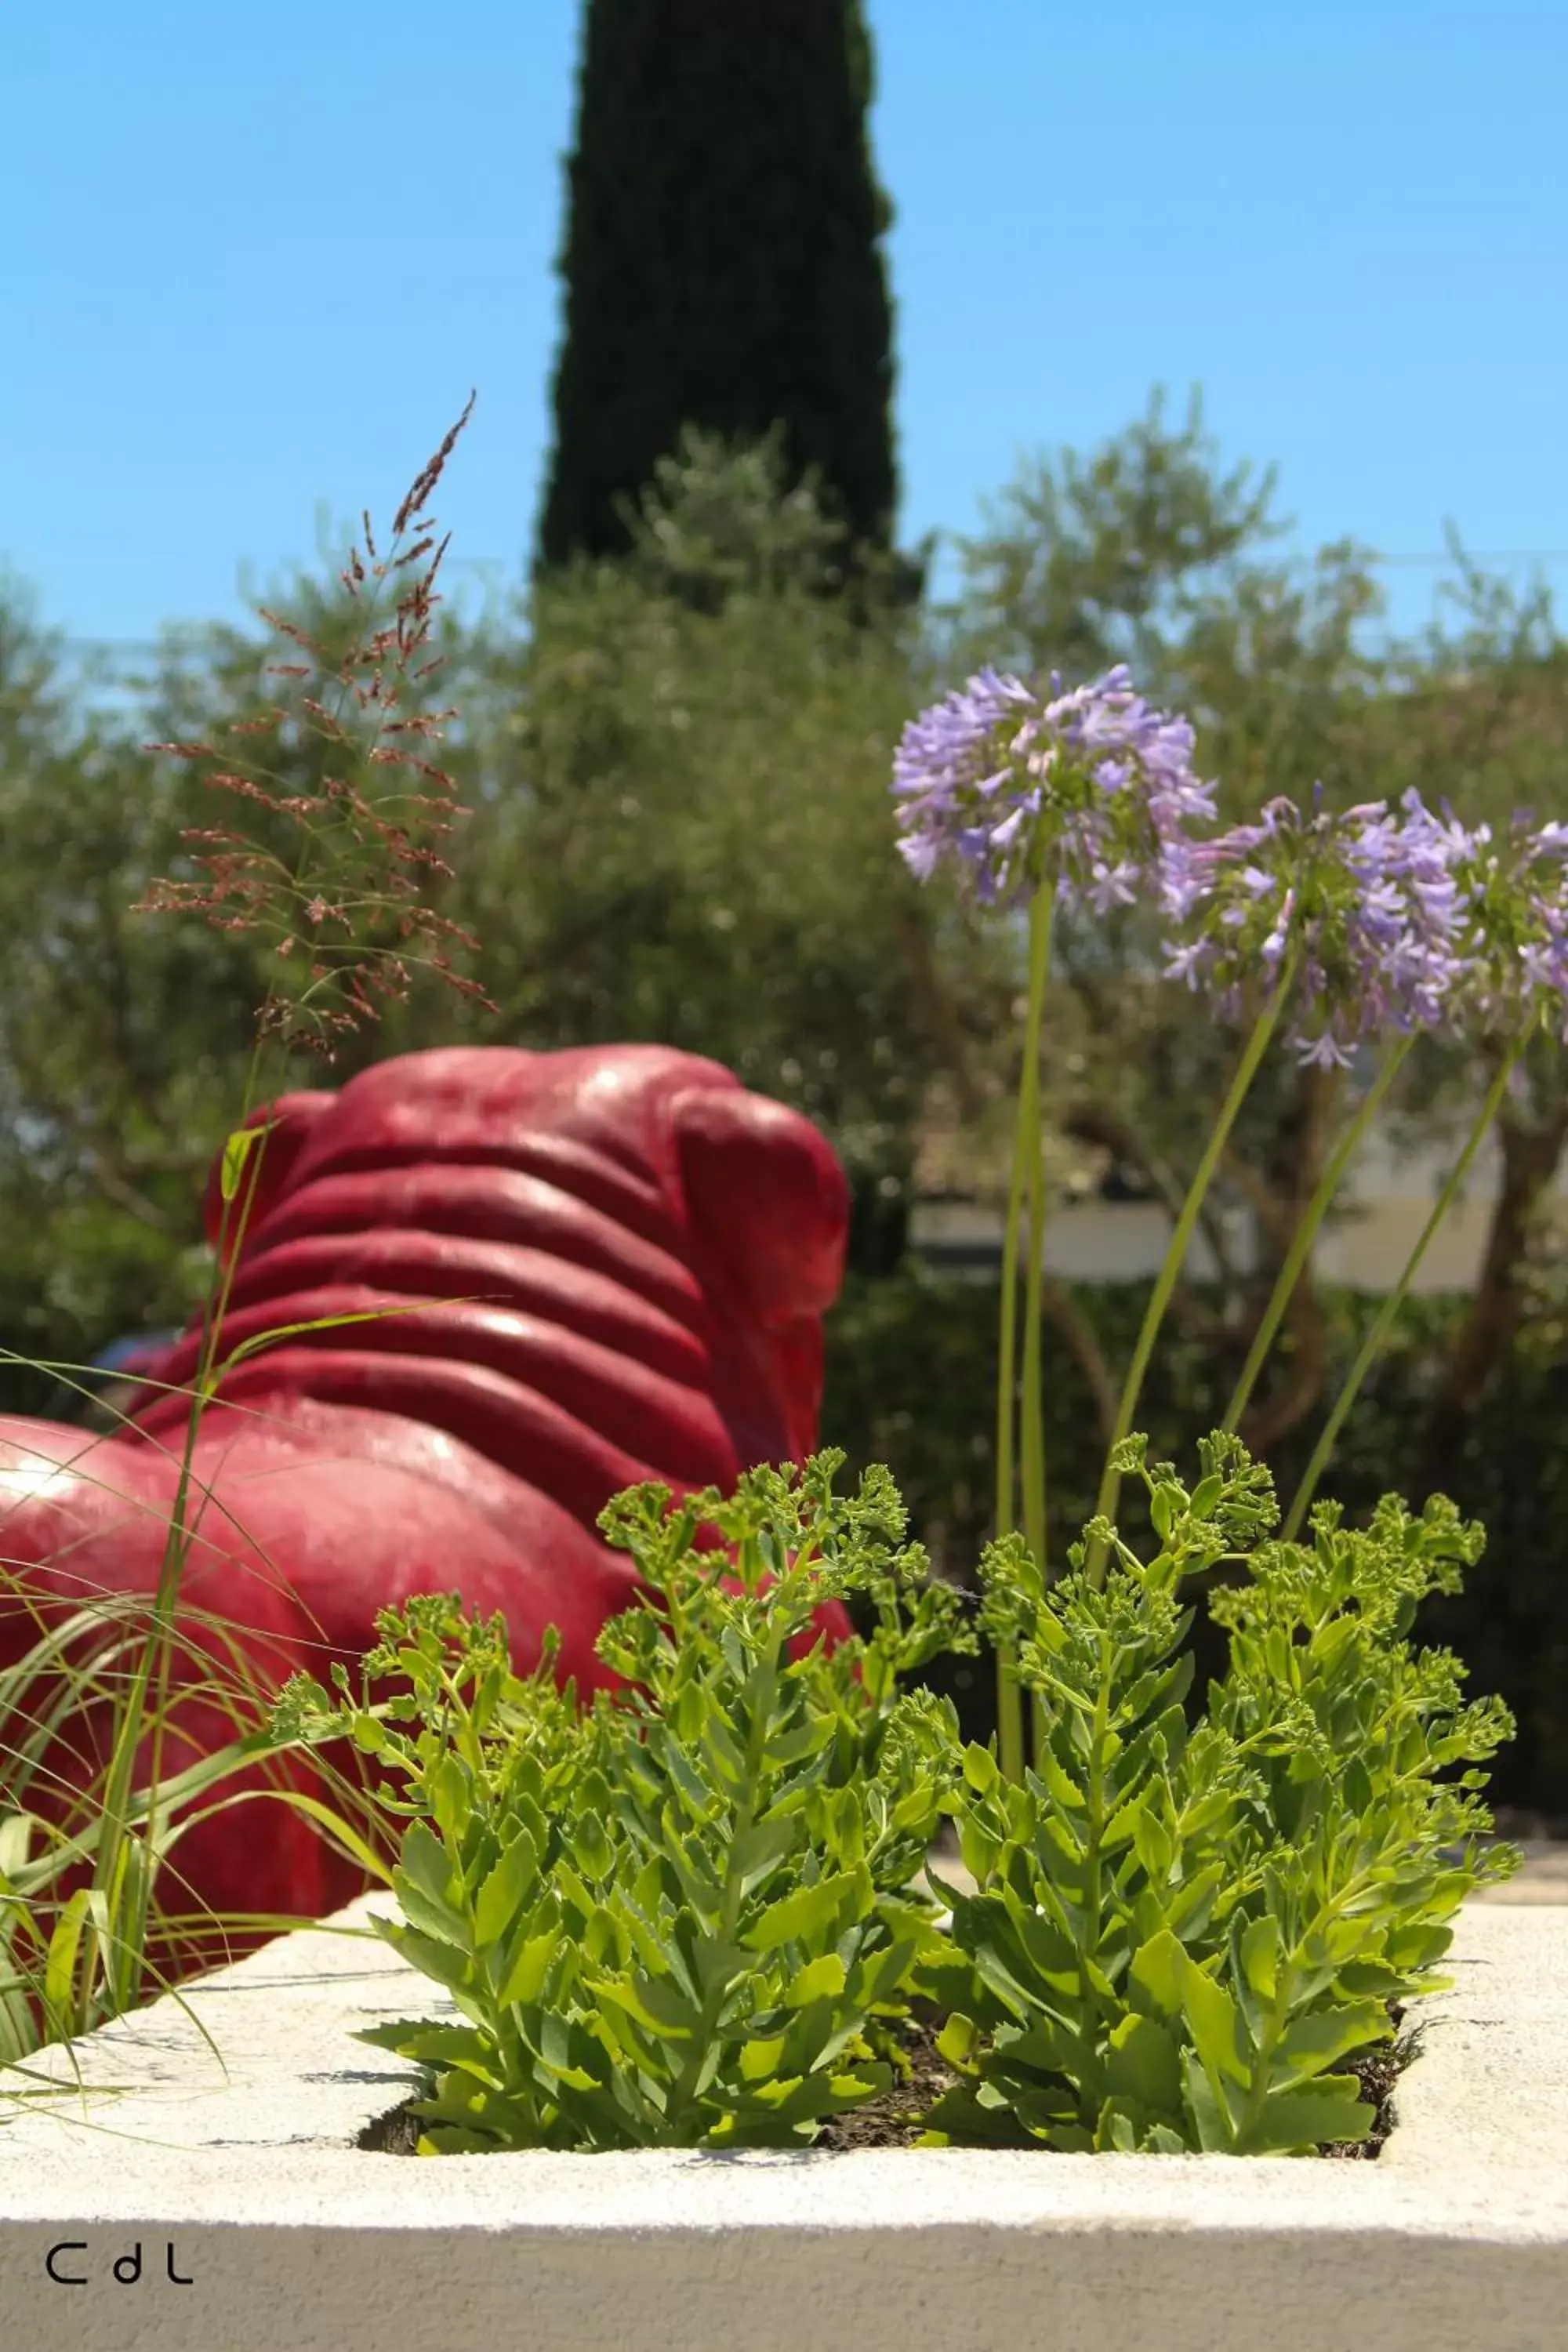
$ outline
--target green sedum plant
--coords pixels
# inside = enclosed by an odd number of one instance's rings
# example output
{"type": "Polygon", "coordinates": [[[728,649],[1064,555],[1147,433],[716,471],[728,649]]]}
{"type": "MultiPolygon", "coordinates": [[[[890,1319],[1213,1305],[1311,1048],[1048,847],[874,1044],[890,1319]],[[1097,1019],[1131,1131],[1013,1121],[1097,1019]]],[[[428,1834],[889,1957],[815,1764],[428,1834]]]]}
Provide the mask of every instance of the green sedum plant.
{"type": "Polygon", "coordinates": [[[991,1748],[962,1747],[951,1704],[899,1685],[941,1652],[976,1644],[955,1594],[931,1580],[888,1472],[871,1469],[852,1499],[832,1492],[842,1454],[747,1474],[732,1501],[642,1486],[613,1501],[599,1524],[637,1562],[644,1591],[599,1643],[619,1683],[581,1708],[545,1657],[531,1676],[511,1670],[500,1623],[466,1620],[456,1599],[416,1600],[387,1615],[356,1699],[341,1667],[336,1700],[304,1677],[289,1686],[274,1729],[314,1742],[348,1733],[394,1777],[380,1799],[405,1822],[394,1885],[403,1915],[377,1930],[450,1998],[450,2017],[376,2026],[363,2036],[427,2070],[421,2150],[808,2145],[826,2120],[889,2091],[913,2006],[936,2004],[952,2084],[923,2116],[926,2141],[1128,2152],[1298,2153],[1365,2138],[1373,2120],[1353,2065],[1393,2039],[1398,2002],[1432,1990],[1463,1896],[1518,1862],[1511,1849],[1483,1855],[1482,1762],[1513,1728],[1500,1701],[1462,1702],[1458,1662],[1407,1641],[1422,1597],[1455,1589],[1483,1538],[1439,1498],[1417,1518],[1390,1497],[1359,1533],[1321,1504],[1307,1545],[1279,1540],[1271,1477],[1226,1433],[1206,1439],[1191,1490],[1136,1437],[1118,1448],[1117,1475],[1142,1480],[1160,1549],[1141,1561],[1107,1519],[1092,1522],[1055,1584],[1017,1534],[984,1553],[979,1628],[1010,1650],[1042,1729],[1035,1765],[1013,1781],[991,1748]],[[1228,1670],[1190,1713],[1192,1588],[1215,1577],[1207,1607],[1229,1635],[1228,1670]],[[948,1888],[922,1865],[942,1816],[952,1815],[974,1893],[948,1888]],[[829,1650],[814,1622],[824,1601],[852,1600],[869,1630],[829,1650]]]}
{"type": "Polygon", "coordinates": [[[1266,1539],[1278,1518],[1271,1481],[1234,1436],[1217,1434],[1201,1445],[1203,1476],[1191,1491],[1135,1437],[1118,1449],[1117,1474],[1142,1477],[1162,1549],[1141,1563],[1106,1521],[1090,1522],[1067,1577],[1050,1588],[1016,1536],[990,1547],[983,1563],[984,1622],[1013,1643],[1047,1732],[1036,1767],[1010,1784],[987,1749],[967,1751],[960,1844],[979,1892],[952,1895],[952,1951],[941,1972],[953,2008],[941,2044],[961,2078],[931,2117],[934,2137],[1078,2149],[1293,2153],[1365,2137],[1373,2118],[1344,2062],[1394,2037],[1390,2003],[1436,1989],[1454,1912],[1477,1884],[1518,1865],[1510,1848],[1481,1858],[1476,1842],[1489,1826],[1476,1766],[1512,1733],[1500,1700],[1460,1704],[1461,1667],[1444,1651],[1413,1651],[1405,1638],[1425,1593],[1454,1591],[1484,1539],[1439,1497],[1417,1518],[1388,1496],[1364,1533],[1343,1529],[1335,1506],[1317,1507],[1310,1546],[1266,1539]],[[1194,1723],[1183,1705],[1192,1676],[1183,1580],[1242,1563],[1246,1580],[1211,1591],[1209,1612],[1229,1632],[1230,1666],[1194,1723]],[[1093,1544],[1110,1555],[1103,1583],[1088,1571],[1093,1544]]]}
{"type": "Polygon", "coordinates": [[[304,1680],[285,1694],[283,1719],[303,1738],[343,1729],[403,1783],[386,1801],[408,1819],[393,1882],[404,1916],[377,1928],[452,1998],[452,2022],[391,2022],[362,2037],[435,2071],[434,2094],[417,2106],[429,2152],[493,2147],[792,2145],[889,2085],[891,2065],[876,2053],[921,1951],[934,1943],[933,1906],[910,1891],[959,1772],[957,1725],[950,1704],[898,1684],[940,1649],[969,1643],[953,1594],[929,1580],[921,1549],[902,1546],[904,1510],[886,1471],[869,1471],[853,1499],[831,1491],[843,1455],[826,1453],[800,1471],[756,1470],[727,1502],[711,1489],[673,1508],[668,1488],[643,1486],[613,1501],[599,1522],[611,1541],[634,1554],[647,1592],[601,1635],[600,1654],[623,1682],[582,1711],[552,1685],[549,1658],[527,1679],[510,1670],[500,1626],[464,1621],[456,1601],[416,1601],[386,1616],[358,1705],[339,1669],[340,1706],[304,1680]],[[824,1603],[853,1596],[868,1611],[869,1633],[827,1651],[812,1622],[824,1603]],[[373,1706],[370,1686],[395,1675],[407,1692],[373,1706]]]}

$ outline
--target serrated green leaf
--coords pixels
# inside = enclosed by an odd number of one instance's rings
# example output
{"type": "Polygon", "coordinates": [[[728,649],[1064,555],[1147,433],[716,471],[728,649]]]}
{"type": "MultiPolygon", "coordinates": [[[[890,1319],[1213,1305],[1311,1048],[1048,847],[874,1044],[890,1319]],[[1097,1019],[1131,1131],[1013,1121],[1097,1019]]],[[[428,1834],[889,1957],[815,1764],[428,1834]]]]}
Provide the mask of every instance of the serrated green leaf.
{"type": "Polygon", "coordinates": [[[836,1951],[820,1956],[799,1969],[791,1979],[782,1997],[785,2007],[799,2009],[817,2000],[832,2000],[846,1990],[847,1974],[844,1959],[836,1951]]]}
{"type": "Polygon", "coordinates": [[[1183,2080],[1186,2105],[1196,2127],[1197,2147],[1203,2153],[1231,2153],[1236,2150],[1237,2118],[1232,2108],[1239,2102],[1240,2091],[1222,2076],[1216,2084],[1202,2063],[1195,2050],[1189,2048],[1182,2053],[1183,2080]]]}
{"type": "Polygon", "coordinates": [[[735,1843],[731,1859],[731,1871],[740,1876],[742,1900],[746,1899],[777,1867],[799,1843],[801,1833],[799,1821],[790,1816],[773,1816],[753,1824],[735,1843]]]}
{"type": "Polygon", "coordinates": [[[529,2006],[537,2000],[554,1957],[565,1939],[562,1927],[555,1926],[525,1938],[503,1981],[497,1989],[496,1999],[499,2007],[529,2006]]]}
{"type": "Polygon", "coordinates": [[[427,1778],[427,1788],[431,1812],[448,1848],[458,1848],[471,1815],[469,1775],[458,1758],[449,1751],[443,1755],[427,1778]]]}
{"type": "Polygon", "coordinates": [[[1157,2011],[1173,2018],[1181,2014],[1185,1952],[1176,1937],[1167,1927],[1150,1938],[1135,1952],[1128,1970],[1131,1982],[1146,1994],[1157,2011]]]}
{"type": "Polygon", "coordinates": [[[1184,1974],[1183,2011],[1194,2045],[1206,2069],[1241,2085],[1249,2080],[1249,2066],[1242,2045],[1241,2022],[1235,2001],[1224,1988],[1184,1955],[1186,1963],[1184,1974]]]}
{"type": "Polygon", "coordinates": [[[1131,1961],[1130,1976],[1166,2017],[1181,2017],[1206,2072],[1241,2085],[1249,2081],[1249,2069],[1242,2048],[1239,2015],[1228,1992],[1199,1966],[1170,1931],[1165,1930],[1142,1946],[1131,1961]]]}
{"type": "Polygon", "coordinates": [[[956,2012],[950,2015],[937,2037],[936,2046],[941,2055],[954,2066],[965,2067],[972,2063],[982,2044],[983,2035],[977,2024],[966,2016],[956,2012]]]}
{"type": "Polygon", "coordinates": [[[742,2080],[752,2085],[772,2085],[786,2045],[786,2037],[781,2034],[764,2039],[751,2040],[742,2044],[739,2054],[738,2066],[742,2080]]]}
{"type": "Polygon", "coordinates": [[[586,1988],[599,1999],[610,2002],[656,2036],[677,2041],[690,2041],[700,2012],[666,1980],[639,1975],[637,1979],[618,1978],[595,1978],[586,1980],[586,1988]]]}
{"type": "Polygon", "coordinates": [[[869,1892],[868,1883],[861,1872],[837,1872],[824,1878],[814,1885],[801,1887],[766,1906],[740,1938],[748,1950],[766,1953],[790,1942],[817,1943],[833,1938],[838,1931],[840,1920],[858,1895],[864,1898],[869,1892]]]}
{"type": "Polygon", "coordinates": [[[1241,1933],[1238,1948],[1241,1969],[1247,1984],[1261,2004],[1272,2004],[1277,1998],[1279,1963],[1282,1954],[1282,1935],[1278,1920],[1268,1914],[1251,1921],[1241,1933]]]}
{"type": "Polygon", "coordinates": [[[1164,1888],[1175,1856],[1175,1843],[1160,1814],[1158,1792],[1151,1788],[1136,1801],[1131,1822],[1131,1833],[1138,1861],[1156,1888],[1164,1888]]]}
{"type": "Polygon", "coordinates": [[[1172,2032],[1154,2019],[1133,2012],[1121,2019],[1110,2033],[1104,2071],[1107,2087],[1113,2096],[1135,2102],[1141,2107],[1169,2115],[1180,2111],[1182,2083],[1179,2048],[1172,2032]]]}
{"type": "Polygon", "coordinates": [[[1240,2152],[1250,2154],[1309,2152],[1323,2142],[1356,2142],[1366,2138],[1374,2120],[1374,2111],[1361,2096],[1360,2086],[1353,2075],[1321,2078],[1310,2088],[1270,2094],[1258,2124],[1247,2134],[1240,2152]]]}
{"type": "Polygon", "coordinates": [[[455,1906],[452,1898],[458,1884],[451,1854],[424,1820],[416,1819],[410,1822],[400,1843],[398,1865],[406,1878],[443,1911],[451,1911],[455,1906]]]}
{"type": "Polygon", "coordinates": [[[387,1922],[388,1939],[410,1964],[455,1993],[467,1992],[473,1970],[473,1961],[462,1942],[451,1942],[397,1922],[387,1922]]]}
{"type": "Polygon", "coordinates": [[[481,1949],[506,1937],[512,1931],[518,1913],[538,1885],[538,1854],[531,1836],[523,1830],[508,1844],[483,1881],[474,1906],[473,1935],[476,1945],[481,1949]]]}
{"type": "Polygon", "coordinates": [[[1297,2019],[1289,2027],[1276,2048],[1269,2069],[1270,2092],[1289,2090],[1318,2074],[1352,2052],[1391,2039],[1393,2029],[1384,2005],[1375,2001],[1363,2001],[1297,2019]]]}

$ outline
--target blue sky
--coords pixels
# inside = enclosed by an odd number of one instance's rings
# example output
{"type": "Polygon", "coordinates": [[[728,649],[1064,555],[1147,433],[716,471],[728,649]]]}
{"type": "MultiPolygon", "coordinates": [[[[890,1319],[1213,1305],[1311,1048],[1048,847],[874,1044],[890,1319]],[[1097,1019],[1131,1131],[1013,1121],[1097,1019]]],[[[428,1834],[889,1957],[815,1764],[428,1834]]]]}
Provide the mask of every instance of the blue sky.
{"type": "MultiPolygon", "coordinates": [[[[1226,456],[1276,459],[1303,546],[1345,533],[1398,555],[1438,549],[1447,515],[1479,551],[1552,550],[1559,594],[1568,588],[1568,482],[1560,438],[1568,335],[1568,179],[1561,162],[1568,16],[1560,0],[1448,6],[1436,0],[869,0],[879,65],[877,160],[898,212],[889,251],[899,331],[902,535],[969,527],[1025,451],[1065,442],[1087,447],[1130,422],[1162,379],[1179,404],[1196,382],[1226,456]]],[[[77,638],[145,639],[166,619],[238,615],[246,588],[315,554],[324,516],[386,515],[473,383],[480,402],[438,505],[471,583],[515,579],[526,557],[545,456],[563,154],[570,139],[579,0],[309,0],[247,7],[203,0],[77,0],[7,10],[0,26],[0,197],[8,226],[0,348],[0,557],[36,591],[41,617],[77,638]]],[[[1405,566],[1387,573],[1400,623],[1426,614],[1433,573],[1405,566]]]]}

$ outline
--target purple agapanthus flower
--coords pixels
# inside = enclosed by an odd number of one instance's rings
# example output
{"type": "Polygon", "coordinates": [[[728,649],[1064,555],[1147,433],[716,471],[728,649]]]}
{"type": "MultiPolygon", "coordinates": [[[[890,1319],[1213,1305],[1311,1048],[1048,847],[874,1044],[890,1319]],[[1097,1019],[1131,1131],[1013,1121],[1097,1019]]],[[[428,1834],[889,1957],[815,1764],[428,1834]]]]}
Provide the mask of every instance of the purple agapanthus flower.
{"type": "Polygon", "coordinates": [[[1403,819],[1378,802],[1336,813],[1324,810],[1320,788],[1310,814],[1284,797],[1268,803],[1258,822],[1199,840],[1175,834],[1162,845],[1159,894],[1167,926],[1165,973],[1223,1002],[1241,1003],[1248,979],[1274,987],[1290,953],[1298,960],[1292,1042],[1302,1063],[1326,1068],[1349,1066],[1357,1043],[1389,1027],[1404,1032],[1441,1024],[1463,961],[1458,943],[1465,899],[1454,878],[1453,866],[1468,839],[1461,828],[1436,827],[1408,809],[1403,819]]]}
{"type": "Polygon", "coordinates": [[[1132,690],[1126,666],[1118,666],[1098,680],[1064,693],[1056,676],[1048,701],[1015,677],[985,668],[907,725],[895,755],[892,790],[898,804],[899,848],[912,873],[923,880],[950,860],[966,869],[983,903],[1015,905],[1054,877],[1058,890],[1103,912],[1136,900],[1139,883],[1153,866],[1160,844],[1191,818],[1213,819],[1214,793],[1191,770],[1194,734],[1184,719],[1154,710],[1132,690]]]}
{"type": "Polygon", "coordinates": [[[1405,796],[1405,829],[1433,866],[1442,864],[1452,906],[1453,964],[1447,1002],[1448,1023],[1456,1030],[1518,1035],[1539,1022],[1568,1040],[1568,826],[1552,822],[1536,829],[1521,811],[1500,841],[1486,823],[1468,831],[1446,810],[1439,819],[1413,791],[1405,796]]]}
{"type": "Polygon", "coordinates": [[[1503,839],[1427,808],[1414,790],[1393,810],[1383,801],[1328,811],[1320,784],[1307,811],[1283,796],[1268,803],[1256,822],[1214,832],[1214,791],[1193,772],[1194,731],[1185,719],[1152,709],[1121,667],[1066,693],[1053,675],[1048,699],[1018,677],[986,667],[906,726],[894,760],[900,853],[921,880],[951,862],[967,875],[983,904],[1014,907],[1043,888],[1100,917],[1152,900],[1164,922],[1166,975],[1200,992],[1227,1020],[1293,969],[1292,1044],[1304,1065],[1346,1067],[1358,1044],[1380,1033],[1519,1031],[1539,1019],[1568,1037],[1568,824],[1517,819],[1503,839]]]}

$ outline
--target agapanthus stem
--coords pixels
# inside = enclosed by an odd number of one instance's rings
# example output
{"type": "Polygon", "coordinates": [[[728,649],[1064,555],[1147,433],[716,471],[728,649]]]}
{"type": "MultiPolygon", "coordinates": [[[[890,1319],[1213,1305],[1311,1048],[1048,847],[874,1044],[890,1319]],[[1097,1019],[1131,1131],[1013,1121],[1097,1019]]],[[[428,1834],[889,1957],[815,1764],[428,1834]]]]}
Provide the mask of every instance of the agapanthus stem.
{"type": "Polygon", "coordinates": [[[1510,1080],[1527,1041],[1522,1035],[1510,1049],[1497,1073],[1462,1151],[1441,1191],[1395,1284],[1382,1303],[1327,1422],[1296,1493],[1282,1530],[1282,1540],[1294,1540],[1303,1522],[1340,1433],[1369,1370],[1395,1322],[1415,1275],[1498,1112],[1510,1080]]]}
{"type": "MultiPolygon", "coordinates": [[[[1038,1084],[1038,1036],[1037,1029],[1031,1057],[1033,1134],[1030,1147],[1028,1218],[1029,1253],[1026,1276],[1022,1378],[1022,1419],[1021,1453],[1025,1537],[1043,1574],[1047,1566],[1047,1483],[1044,1449],[1042,1347],[1043,1255],[1047,1218],[1047,1198],[1038,1084]]],[[[1035,1001],[1032,975],[1037,960],[1041,969],[1040,996],[1048,967],[1052,904],[1048,892],[1039,893],[1031,910],[1031,1007],[1035,1001]]]]}
{"type": "Polygon", "coordinates": [[[1413,1046],[1416,1033],[1413,1030],[1398,1041],[1384,1063],[1331,1158],[1300,1222],[1226,1412],[1223,1428],[1234,1433],[1241,1421],[1326,1213],[1337,1193],[1347,1165],[1413,1046]]]}
{"type": "MultiPolygon", "coordinates": [[[[1026,1307],[1024,1454],[1026,1511],[1033,1508],[1029,1481],[1033,1475],[1041,1524],[1040,1557],[1043,1560],[1044,1477],[1039,1438],[1039,1243],[1043,1235],[1043,1204],[1034,1213],[1040,1184],[1039,1053],[1049,957],[1053,887],[1049,879],[1037,888],[1030,903],[1028,992],[1013,1159],[1004,1242],[996,1408],[996,1536],[1012,1532],[1016,1525],[1015,1426],[1017,1405],[1017,1300],[1020,1230],[1026,1197],[1030,1203],[1031,1258],[1029,1297],[1026,1307]],[[1031,1382],[1029,1334],[1032,1320],[1034,1337],[1031,1382]],[[1032,1420],[1027,1399],[1035,1400],[1032,1420]]],[[[1024,1711],[1012,1654],[1000,1646],[997,1654],[998,1760],[1006,1778],[1021,1781],[1024,1766],[1024,1711]]]]}
{"type": "MultiPolygon", "coordinates": [[[[1049,1580],[1044,1423],[1042,1342],[1043,1262],[1047,1210],[1047,1181],[1038,1084],[1038,1037],[1037,1033],[1029,1064],[1034,1093],[1027,1213],[1028,1255],[1026,1275],[1021,1395],[1021,1452],[1024,1535],[1043,1578],[1049,1580]]],[[[1031,1006],[1036,1002],[1032,981],[1037,961],[1042,971],[1039,995],[1042,1000],[1048,970],[1053,896],[1047,889],[1037,893],[1031,910],[1031,1006]]],[[[1036,1753],[1043,1732],[1043,1714],[1037,1700],[1034,1708],[1036,1753]]]]}
{"type": "MultiPolygon", "coordinates": [[[[1131,1430],[1151,1356],[1167,1307],[1184,1262],[1198,1219],[1230,1134],[1278,1024],[1294,982],[1300,952],[1288,954],[1272,993],[1255,1024],[1180,1212],[1149,1301],[1122,1390],[1096,1505],[1096,1516],[1114,1517],[1121,1480],[1113,1465],[1115,1452],[1131,1430]]],[[[1103,1576],[1105,1548],[1098,1543],[1091,1545],[1087,1564],[1091,1580],[1098,1585],[1103,1576]]]]}

